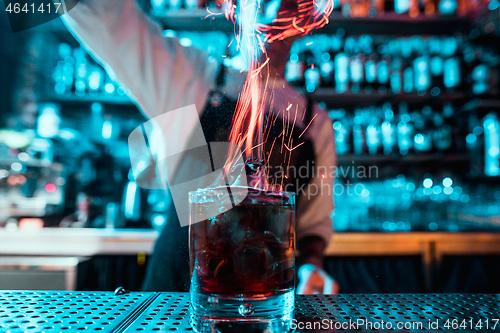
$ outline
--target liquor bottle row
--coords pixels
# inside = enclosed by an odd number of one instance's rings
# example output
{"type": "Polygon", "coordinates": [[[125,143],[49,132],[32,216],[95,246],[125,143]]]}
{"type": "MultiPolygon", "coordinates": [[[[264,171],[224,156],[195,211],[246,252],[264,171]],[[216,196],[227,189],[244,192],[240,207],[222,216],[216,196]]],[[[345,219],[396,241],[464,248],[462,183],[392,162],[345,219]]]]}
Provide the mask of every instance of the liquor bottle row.
{"type": "MultiPolygon", "coordinates": [[[[408,14],[410,17],[444,15],[452,15],[465,16],[472,12],[478,12],[485,8],[492,7],[491,3],[497,0],[392,0],[333,0],[334,7],[334,11],[340,12],[347,17],[367,17],[372,18],[387,12],[394,12],[398,14],[408,14]]],[[[153,12],[160,13],[167,9],[174,10],[182,8],[190,9],[211,7],[214,8],[222,8],[229,2],[225,0],[151,0],[150,2],[153,12]]],[[[263,5],[272,9],[276,5],[273,0],[263,5]]],[[[237,4],[237,1],[232,2],[237,4]]]]}
{"type": "Polygon", "coordinates": [[[116,83],[103,69],[103,68],[93,61],[85,50],[81,47],[73,48],[69,45],[65,43],[60,43],[58,49],[59,59],[52,73],[52,77],[55,83],[54,88],[55,95],[65,96],[69,96],[73,94],[79,97],[83,97],[87,94],[94,95],[111,95],[125,96],[127,92],[125,88],[116,83]]]}
{"type": "Polygon", "coordinates": [[[453,116],[455,112],[454,106],[447,102],[441,110],[433,110],[429,105],[420,110],[409,111],[406,103],[399,104],[397,116],[390,103],[386,103],[382,106],[356,109],[353,116],[346,115],[345,110],[331,110],[330,115],[334,121],[334,128],[336,136],[336,147],[338,155],[352,154],[357,155],[367,154],[372,155],[382,154],[387,155],[398,154],[404,156],[411,152],[422,153],[463,151],[465,143],[458,139],[457,126],[454,126],[454,120],[453,116]]]}
{"type": "Polygon", "coordinates": [[[290,83],[304,87],[310,93],[321,87],[334,88],[337,93],[351,92],[356,93],[362,91],[366,93],[395,94],[416,92],[423,94],[430,92],[434,97],[445,91],[469,91],[475,95],[497,95],[498,89],[500,57],[497,51],[491,47],[474,45],[468,39],[460,37],[421,37],[401,38],[365,35],[358,38],[352,37],[345,38],[341,32],[332,36],[322,35],[306,37],[294,43],[291,50],[290,58],[287,64],[286,78],[290,83]]]}
{"type": "Polygon", "coordinates": [[[209,7],[217,11],[221,11],[225,9],[225,7],[229,6],[229,2],[225,0],[151,0],[150,2],[153,13],[161,13],[167,10],[176,10],[184,8],[186,9],[190,9],[205,8],[209,7]]]}
{"type": "Polygon", "coordinates": [[[408,14],[411,18],[423,15],[427,16],[442,15],[451,15],[466,16],[472,11],[480,11],[484,6],[488,7],[489,3],[496,0],[334,0],[336,10],[342,12],[344,16],[357,17],[368,17],[372,18],[385,12],[394,12],[398,14],[408,14]]]}
{"type": "Polygon", "coordinates": [[[477,176],[481,175],[490,176],[500,176],[500,123],[498,117],[498,110],[495,112],[491,112],[481,119],[475,114],[471,115],[468,121],[469,131],[465,139],[468,153],[471,161],[471,172],[472,176],[477,176]]]}

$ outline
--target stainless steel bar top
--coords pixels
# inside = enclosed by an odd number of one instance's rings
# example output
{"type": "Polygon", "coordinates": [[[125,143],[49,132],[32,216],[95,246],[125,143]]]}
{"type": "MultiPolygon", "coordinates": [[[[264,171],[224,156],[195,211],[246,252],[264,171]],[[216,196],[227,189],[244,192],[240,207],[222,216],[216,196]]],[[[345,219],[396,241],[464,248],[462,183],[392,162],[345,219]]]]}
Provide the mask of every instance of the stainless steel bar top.
{"type": "MultiPolygon", "coordinates": [[[[375,331],[398,332],[408,332],[423,331],[431,332],[478,331],[483,332],[500,331],[500,295],[484,294],[343,294],[339,295],[323,295],[297,296],[295,316],[292,326],[299,332],[375,331]]],[[[0,332],[173,332],[192,332],[189,322],[189,293],[134,293],[45,291],[0,291],[0,332]]],[[[232,332],[231,327],[221,328],[220,332],[232,332]]],[[[256,328],[250,332],[260,332],[256,328]]]]}

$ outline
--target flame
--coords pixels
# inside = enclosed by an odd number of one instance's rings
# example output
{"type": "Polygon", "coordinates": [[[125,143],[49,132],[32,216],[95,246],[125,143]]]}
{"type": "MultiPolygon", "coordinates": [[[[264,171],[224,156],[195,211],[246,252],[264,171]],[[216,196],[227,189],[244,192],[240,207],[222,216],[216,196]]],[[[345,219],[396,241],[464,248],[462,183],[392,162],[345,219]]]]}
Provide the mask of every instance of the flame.
{"type": "MultiPolygon", "coordinates": [[[[329,22],[328,18],[334,9],[333,0],[282,0],[276,18],[269,24],[258,23],[261,0],[240,0],[237,6],[230,0],[224,0],[221,6],[224,10],[220,13],[211,12],[207,7],[208,14],[206,18],[216,15],[223,15],[234,23],[237,46],[247,62],[249,70],[242,91],[239,96],[236,111],[232,123],[229,141],[235,143],[242,148],[242,152],[236,151],[229,151],[226,172],[232,169],[234,163],[240,153],[246,158],[250,158],[262,161],[267,165],[269,161],[269,155],[265,162],[263,148],[268,136],[264,132],[264,122],[265,110],[272,108],[272,90],[267,89],[270,81],[269,74],[269,58],[266,52],[266,45],[275,41],[281,41],[293,36],[308,34],[312,30],[321,28],[329,22]]],[[[290,136],[288,140],[284,139],[291,130],[287,123],[282,133],[273,141],[271,151],[279,137],[283,137],[280,144],[287,149],[289,153],[288,163],[289,163],[292,151],[301,145],[294,146],[290,136]]],[[[261,177],[263,181],[258,185],[267,191],[272,186],[266,182],[267,177],[261,177]]],[[[288,115],[293,104],[289,104],[286,111],[288,115]]],[[[297,112],[295,112],[292,128],[295,124],[297,112]]],[[[283,110],[283,121],[285,126],[285,109],[283,110]]],[[[311,123],[309,123],[300,136],[308,129],[311,123]]]]}

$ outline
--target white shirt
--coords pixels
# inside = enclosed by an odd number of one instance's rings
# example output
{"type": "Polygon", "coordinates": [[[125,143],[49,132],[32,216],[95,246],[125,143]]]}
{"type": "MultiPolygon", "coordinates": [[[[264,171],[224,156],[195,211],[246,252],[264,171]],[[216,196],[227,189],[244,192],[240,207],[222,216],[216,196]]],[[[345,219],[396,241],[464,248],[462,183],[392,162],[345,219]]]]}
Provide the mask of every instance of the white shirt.
{"type": "MultiPolygon", "coordinates": [[[[163,38],[161,27],[147,16],[133,0],[80,0],[74,8],[61,17],[63,21],[75,37],[95,58],[107,71],[115,74],[117,80],[128,89],[129,95],[147,117],[152,118],[194,103],[199,113],[203,111],[210,91],[214,89],[218,66],[217,61],[210,60],[204,52],[194,48],[181,46],[177,38],[163,38]]],[[[335,159],[334,136],[331,120],[326,112],[315,106],[313,112],[313,121],[307,124],[302,121],[307,102],[302,94],[282,80],[275,80],[273,92],[273,112],[279,112],[280,118],[285,114],[291,122],[295,119],[295,126],[304,130],[304,137],[312,141],[314,148],[316,172],[305,190],[299,194],[303,195],[297,206],[297,236],[299,240],[307,236],[320,236],[327,244],[333,231],[331,216],[333,209],[333,183],[335,159]]],[[[223,90],[227,96],[236,100],[244,83],[245,74],[229,70],[223,90]]],[[[162,131],[174,131],[180,139],[188,137],[192,129],[189,120],[179,118],[163,125],[162,131]]]]}

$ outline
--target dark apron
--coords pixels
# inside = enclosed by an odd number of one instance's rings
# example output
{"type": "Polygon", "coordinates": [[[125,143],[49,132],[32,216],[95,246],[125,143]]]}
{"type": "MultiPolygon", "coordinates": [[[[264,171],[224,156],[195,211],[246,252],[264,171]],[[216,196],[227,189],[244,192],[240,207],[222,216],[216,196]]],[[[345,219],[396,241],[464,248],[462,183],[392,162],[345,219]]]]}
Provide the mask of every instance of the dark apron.
{"type": "MultiPolygon", "coordinates": [[[[188,239],[189,227],[181,227],[176,211],[171,204],[167,214],[167,224],[161,233],[156,243],[148,264],[148,268],[142,290],[147,291],[185,292],[189,290],[190,281],[188,239]]],[[[207,142],[228,142],[231,124],[237,103],[220,92],[220,88],[224,85],[225,69],[223,66],[216,82],[216,88],[209,96],[208,102],[200,119],[204,134],[207,142]]],[[[299,137],[303,130],[295,127],[289,134],[293,140],[293,146],[303,145],[292,151],[290,158],[285,159],[281,149],[281,142],[276,141],[269,162],[269,166],[272,174],[281,167],[286,170],[288,164],[295,166],[298,170],[309,169],[308,176],[312,175],[312,167],[314,163],[314,149],[311,141],[299,137]]],[[[289,177],[281,179],[270,179],[286,185],[289,192],[297,192],[297,188],[304,188],[312,177],[297,178],[289,177]]],[[[270,152],[274,138],[279,136],[283,130],[283,121],[269,122],[270,126],[264,130],[269,131],[268,139],[264,147],[264,152],[270,152]]],[[[199,170],[194,162],[183,160],[180,167],[186,175],[203,172],[208,172],[211,170],[199,170]]],[[[312,104],[309,100],[304,121],[306,124],[310,121],[312,113],[312,104]]],[[[298,196],[296,202],[305,199],[298,196]]]]}

